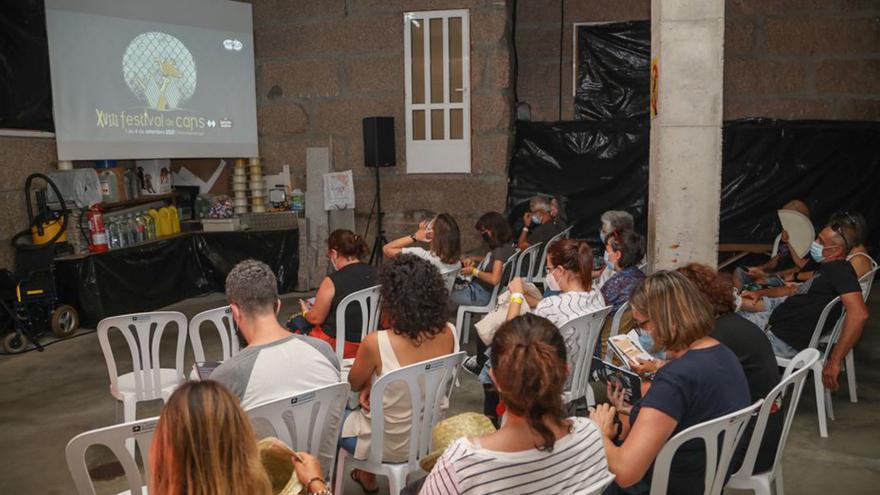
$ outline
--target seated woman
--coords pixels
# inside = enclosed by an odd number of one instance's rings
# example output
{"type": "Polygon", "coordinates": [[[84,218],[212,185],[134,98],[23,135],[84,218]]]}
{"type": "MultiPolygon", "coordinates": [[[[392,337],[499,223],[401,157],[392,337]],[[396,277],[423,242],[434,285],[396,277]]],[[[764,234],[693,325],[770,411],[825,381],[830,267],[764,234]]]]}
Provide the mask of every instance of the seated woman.
{"type": "MultiPolygon", "coordinates": [[[[610,395],[615,405],[601,404],[589,415],[601,428],[610,471],[616,475],[616,487],[631,487],[626,493],[646,493],[650,484],[650,467],[668,439],[687,428],[749,406],[749,388],[742,368],[733,352],[709,335],[716,324],[712,307],[696,286],[680,273],[660,270],[644,279],[635,290],[630,300],[634,319],[639,327],[650,333],[656,345],[665,348],[669,361],[652,375],[646,373],[643,377],[643,389],[647,388],[640,402],[632,406],[622,401],[622,391],[614,389],[610,395]],[[624,414],[620,436],[614,418],[620,413],[624,414]]],[[[704,490],[705,449],[702,443],[689,443],[679,449],[672,462],[668,493],[685,494],[702,494],[704,490]]],[[[634,369],[647,368],[637,363],[631,363],[634,369]]]]}
{"type": "MultiPolygon", "coordinates": [[[[732,283],[712,268],[698,263],[691,263],[676,270],[693,282],[708,300],[714,309],[715,326],[711,336],[732,350],[743,368],[749,388],[752,403],[765,397],[780,381],[779,369],[770,343],[763,331],[752,323],[734,313],[734,300],[732,283]]],[[[772,467],[784,423],[784,412],[779,408],[771,412],[755,465],[755,473],[765,472],[772,467]]],[[[747,427],[740,444],[744,449],[748,446],[754,427],[754,418],[747,427]]]]}
{"type": "MultiPolygon", "coordinates": [[[[735,269],[733,275],[733,285],[738,289],[754,284],[772,287],[778,287],[783,286],[785,281],[791,281],[798,272],[805,268],[809,261],[809,256],[803,257],[799,256],[791,247],[787,233],[784,229],[781,233],[780,243],[776,255],[770,258],[766,263],[756,266],[735,269]]],[[[784,205],[781,209],[795,211],[800,213],[809,218],[810,214],[809,207],[802,200],[792,200],[784,205]]]]}
{"type": "Polygon", "coordinates": [[[868,241],[868,230],[865,218],[860,213],[845,211],[833,213],[829,221],[832,230],[838,231],[845,241],[849,242],[851,247],[846,258],[849,261],[856,273],[856,276],[860,279],[874,267],[874,261],[869,254],[866,246],[868,241]]]}
{"type": "Polygon", "coordinates": [[[461,269],[461,261],[460,231],[456,221],[450,214],[441,213],[429,221],[420,222],[418,230],[413,234],[388,242],[383,248],[383,253],[388,259],[402,253],[416,255],[432,263],[444,275],[461,269]],[[429,250],[419,247],[409,247],[417,242],[429,244],[429,250]]]}
{"type": "Polygon", "coordinates": [[[495,334],[492,344],[492,354],[495,364],[490,374],[506,405],[506,420],[498,431],[482,437],[458,439],[447,448],[427,477],[420,493],[428,495],[471,493],[521,493],[527,485],[529,493],[579,493],[608,476],[607,464],[601,444],[601,432],[588,419],[575,417],[567,418],[561,396],[568,372],[565,342],[556,327],[545,318],[527,314],[505,323],[495,334]]]}
{"type": "MultiPolygon", "coordinates": [[[[390,323],[390,329],[370,333],[362,343],[348,377],[352,390],[360,392],[360,408],[350,413],[343,423],[340,445],[359,459],[365,459],[369,452],[371,434],[369,394],[373,380],[402,367],[453,353],[455,339],[452,329],[446,323],[447,295],[443,279],[434,265],[414,255],[401,254],[385,262],[380,271],[381,297],[382,311],[390,323]]],[[[408,456],[410,428],[411,403],[406,385],[400,382],[389,385],[383,400],[385,419],[383,459],[390,462],[405,461],[408,456]]],[[[368,492],[377,490],[375,475],[355,469],[350,476],[368,492]]]]}
{"type": "Polygon", "coordinates": [[[606,267],[613,273],[600,289],[606,303],[612,306],[612,314],[622,305],[629,300],[631,294],[635,287],[646,275],[637,267],[644,255],[644,241],[642,236],[632,231],[615,231],[607,237],[604,259],[606,267]]]}
{"type": "MultiPolygon", "coordinates": [[[[242,410],[236,397],[217,381],[188,381],[178,387],[165,404],[158,421],[149,455],[150,471],[149,493],[155,495],[172,495],[189,494],[193,495],[240,494],[271,495],[274,491],[269,477],[263,466],[255,435],[248,415],[242,410]]],[[[319,460],[306,453],[296,453],[302,462],[292,461],[298,478],[309,494],[320,493],[330,487],[323,480],[319,460]]]]}
{"type": "Polygon", "coordinates": [[[464,283],[457,283],[455,288],[450,295],[450,300],[455,306],[470,305],[484,305],[488,304],[493,289],[501,282],[503,265],[514,253],[516,248],[512,244],[512,232],[504,216],[496,212],[488,212],[479,218],[475,227],[489,248],[489,252],[483,257],[464,257],[461,276],[472,277],[464,283]]]}
{"type": "MultiPolygon", "coordinates": [[[[633,231],[634,227],[634,219],[632,215],[626,211],[614,210],[610,210],[603,213],[600,219],[601,225],[599,233],[599,237],[602,244],[606,245],[609,237],[613,232],[633,231]]],[[[604,284],[614,273],[606,265],[592,272],[595,287],[600,289],[604,284]]]]}
{"type": "MultiPolygon", "coordinates": [[[[290,325],[291,329],[328,342],[335,349],[337,336],[336,315],[339,303],[346,297],[358,291],[377,285],[377,269],[361,261],[368,249],[362,237],[346,229],[339,229],[332,232],[328,239],[328,251],[327,256],[334,269],[332,273],[323,279],[316,294],[314,304],[301,300],[302,315],[293,319],[290,325]]],[[[344,346],[344,358],[354,358],[361,341],[362,325],[361,309],[357,304],[348,306],[345,313],[344,346]]]]}

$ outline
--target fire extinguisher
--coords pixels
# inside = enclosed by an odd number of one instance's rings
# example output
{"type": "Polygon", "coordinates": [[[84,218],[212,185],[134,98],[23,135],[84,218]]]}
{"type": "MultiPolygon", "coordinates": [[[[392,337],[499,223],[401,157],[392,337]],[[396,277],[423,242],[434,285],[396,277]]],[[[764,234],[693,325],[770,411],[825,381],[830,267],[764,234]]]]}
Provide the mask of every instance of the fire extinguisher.
{"type": "Polygon", "coordinates": [[[109,250],[107,239],[107,235],[104,224],[102,208],[96,204],[91,206],[87,214],[89,229],[90,240],[89,247],[89,251],[96,253],[105,252],[109,250]]]}

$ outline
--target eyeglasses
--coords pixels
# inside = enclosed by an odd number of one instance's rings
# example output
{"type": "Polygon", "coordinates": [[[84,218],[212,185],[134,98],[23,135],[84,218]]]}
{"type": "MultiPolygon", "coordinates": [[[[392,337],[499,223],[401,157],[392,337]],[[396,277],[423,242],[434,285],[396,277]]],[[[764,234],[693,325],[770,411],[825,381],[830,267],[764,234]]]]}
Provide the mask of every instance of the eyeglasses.
{"type": "Polygon", "coordinates": [[[636,327],[640,328],[644,328],[644,325],[650,322],[650,319],[641,320],[641,321],[634,318],[633,321],[636,327]]]}
{"type": "Polygon", "coordinates": [[[845,252],[849,252],[849,244],[847,238],[842,229],[842,227],[839,223],[835,223],[831,225],[831,229],[843,239],[845,248],[845,252]]]}

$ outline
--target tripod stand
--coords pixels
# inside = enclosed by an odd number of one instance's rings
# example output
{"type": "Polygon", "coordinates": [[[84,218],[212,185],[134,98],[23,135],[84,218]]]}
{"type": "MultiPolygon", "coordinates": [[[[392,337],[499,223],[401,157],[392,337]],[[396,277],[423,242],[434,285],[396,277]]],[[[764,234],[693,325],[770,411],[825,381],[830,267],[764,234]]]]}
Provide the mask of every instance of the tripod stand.
{"type": "Polygon", "coordinates": [[[376,194],[374,202],[374,207],[376,208],[377,232],[371,252],[369,263],[373,265],[375,260],[376,265],[381,264],[383,256],[383,247],[388,241],[385,236],[385,232],[383,224],[384,213],[381,204],[381,197],[380,180],[379,167],[375,167],[376,185],[376,194]]]}

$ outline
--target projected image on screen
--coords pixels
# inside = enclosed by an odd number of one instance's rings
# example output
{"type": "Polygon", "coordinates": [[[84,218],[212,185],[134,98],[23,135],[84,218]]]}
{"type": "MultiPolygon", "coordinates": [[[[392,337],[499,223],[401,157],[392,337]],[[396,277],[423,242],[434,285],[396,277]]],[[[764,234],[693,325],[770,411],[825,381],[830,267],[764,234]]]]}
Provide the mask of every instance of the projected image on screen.
{"type": "Polygon", "coordinates": [[[258,156],[257,143],[251,10],[248,4],[210,0],[192,0],[182,3],[171,0],[47,0],[47,20],[59,159],[144,158],[258,156]]]}

